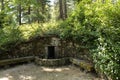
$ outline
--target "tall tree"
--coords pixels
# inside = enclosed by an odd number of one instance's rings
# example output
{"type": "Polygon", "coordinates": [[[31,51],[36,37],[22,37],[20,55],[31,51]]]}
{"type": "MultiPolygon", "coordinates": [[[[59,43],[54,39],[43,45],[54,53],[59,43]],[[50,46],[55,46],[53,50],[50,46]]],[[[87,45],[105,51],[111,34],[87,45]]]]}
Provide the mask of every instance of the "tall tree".
{"type": "Polygon", "coordinates": [[[22,22],[21,19],[21,15],[22,11],[21,7],[21,3],[19,3],[18,8],[18,21],[20,26],[22,22]]]}
{"type": "Polygon", "coordinates": [[[67,18],[67,1],[65,0],[59,0],[59,11],[60,13],[59,18],[63,20],[67,18]]]}
{"type": "Polygon", "coordinates": [[[1,11],[4,10],[4,0],[1,0],[1,11]]]}
{"type": "Polygon", "coordinates": [[[31,11],[31,7],[29,5],[28,10],[28,15],[29,15],[28,19],[28,23],[31,23],[30,17],[31,11]]]}
{"type": "Polygon", "coordinates": [[[59,19],[64,19],[63,14],[63,0],[59,0],[59,13],[60,11],[59,15],[59,19]]]}
{"type": "Polygon", "coordinates": [[[67,4],[66,0],[64,0],[64,19],[68,18],[67,17],[67,4]]]}
{"type": "Polygon", "coordinates": [[[45,12],[45,10],[46,0],[40,0],[40,3],[42,14],[46,13],[45,12]]]}
{"type": "Polygon", "coordinates": [[[4,10],[5,14],[9,16],[9,17],[12,16],[11,18],[7,18],[7,19],[11,19],[12,18],[16,25],[18,23],[20,25],[23,23],[29,23],[37,21],[39,22],[42,21],[48,21],[48,18],[50,14],[49,13],[49,8],[50,10],[49,5],[49,1],[51,0],[0,0],[0,11],[3,10],[4,10]]]}

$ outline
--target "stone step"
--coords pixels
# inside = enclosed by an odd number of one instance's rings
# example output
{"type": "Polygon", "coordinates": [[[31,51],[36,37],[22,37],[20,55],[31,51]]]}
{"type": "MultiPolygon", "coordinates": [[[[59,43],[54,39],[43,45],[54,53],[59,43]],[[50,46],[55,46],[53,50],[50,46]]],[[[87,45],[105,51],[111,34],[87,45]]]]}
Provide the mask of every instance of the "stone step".
{"type": "Polygon", "coordinates": [[[94,68],[93,64],[88,62],[84,60],[77,59],[73,58],[70,58],[70,62],[73,64],[74,64],[83,69],[87,72],[90,72],[94,70],[94,68]]]}

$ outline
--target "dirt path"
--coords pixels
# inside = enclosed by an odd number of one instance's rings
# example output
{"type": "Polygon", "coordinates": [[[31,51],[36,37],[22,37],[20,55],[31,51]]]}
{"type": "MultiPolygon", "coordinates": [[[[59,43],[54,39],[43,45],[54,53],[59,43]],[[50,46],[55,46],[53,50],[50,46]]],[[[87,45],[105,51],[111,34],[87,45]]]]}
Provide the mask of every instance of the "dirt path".
{"type": "Polygon", "coordinates": [[[4,70],[0,70],[0,80],[101,80],[103,79],[99,79],[92,75],[88,73],[87,75],[86,73],[79,71],[81,70],[73,66],[66,66],[58,68],[53,68],[43,67],[37,66],[33,64],[25,64],[27,65],[22,65],[14,67],[4,70]]]}

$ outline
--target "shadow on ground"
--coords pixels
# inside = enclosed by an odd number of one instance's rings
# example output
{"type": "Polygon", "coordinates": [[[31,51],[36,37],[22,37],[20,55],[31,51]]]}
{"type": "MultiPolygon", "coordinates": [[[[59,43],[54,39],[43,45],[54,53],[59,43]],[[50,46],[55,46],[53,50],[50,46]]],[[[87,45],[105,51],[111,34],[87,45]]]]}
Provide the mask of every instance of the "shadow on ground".
{"type": "Polygon", "coordinates": [[[54,67],[43,67],[37,66],[33,64],[26,64],[22,65],[19,65],[12,68],[4,69],[2,70],[1,68],[0,73],[0,80],[103,80],[101,79],[100,79],[89,73],[85,73],[81,71],[80,70],[80,69],[73,66],[69,66],[59,67],[58,68],[54,67]]]}

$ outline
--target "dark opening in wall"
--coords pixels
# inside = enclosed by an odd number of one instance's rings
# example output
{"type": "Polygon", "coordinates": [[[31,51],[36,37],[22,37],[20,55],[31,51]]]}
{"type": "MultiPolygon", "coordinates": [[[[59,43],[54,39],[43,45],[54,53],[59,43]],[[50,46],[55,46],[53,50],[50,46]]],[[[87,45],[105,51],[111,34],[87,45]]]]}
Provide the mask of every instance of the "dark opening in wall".
{"type": "Polygon", "coordinates": [[[55,57],[55,46],[48,46],[48,59],[54,59],[55,57]]]}

